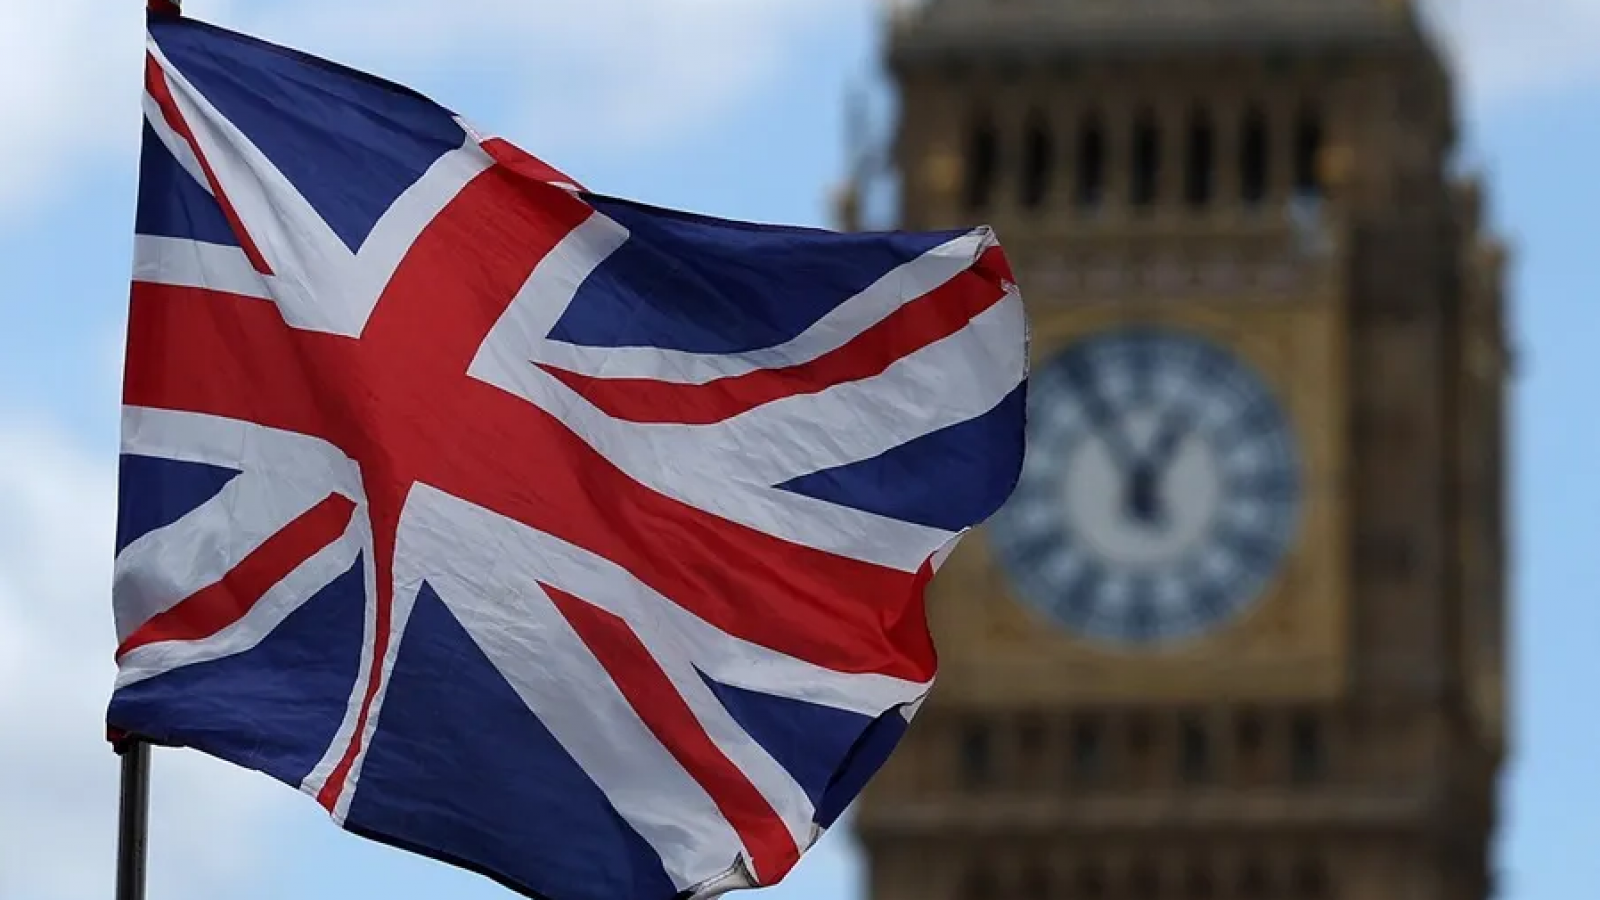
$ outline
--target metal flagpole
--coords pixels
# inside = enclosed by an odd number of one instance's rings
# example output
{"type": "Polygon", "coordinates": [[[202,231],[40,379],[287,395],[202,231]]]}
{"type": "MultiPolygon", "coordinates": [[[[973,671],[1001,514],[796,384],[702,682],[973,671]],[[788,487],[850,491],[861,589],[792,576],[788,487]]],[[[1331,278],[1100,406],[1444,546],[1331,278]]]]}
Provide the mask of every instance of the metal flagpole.
{"type": "Polygon", "coordinates": [[[150,745],[139,739],[131,737],[114,746],[121,759],[121,792],[119,808],[116,890],[115,900],[144,900],[145,895],[148,825],[150,745]]]}
{"type": "MultiPolygon", "coordinates": [[[[148,841],[148,823],[150,768],[150,745],[137,737],[125,736],[113,743],[114,750],[120,757],[120,785],[115,900],[145,900],[148,841]]],[[[148,12],[172,15],[181,15],[181,0],[146,0],[148,12]]]]}

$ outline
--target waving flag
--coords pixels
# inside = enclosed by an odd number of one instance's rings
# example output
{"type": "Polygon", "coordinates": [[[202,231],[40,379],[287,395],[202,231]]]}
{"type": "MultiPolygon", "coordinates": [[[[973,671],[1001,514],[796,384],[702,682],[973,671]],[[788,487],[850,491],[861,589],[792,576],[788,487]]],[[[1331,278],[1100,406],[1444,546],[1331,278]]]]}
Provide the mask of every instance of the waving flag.
{"type": "Polygon", "coordinates": [[[894,746],[936,674],[922,596],[933,570],[963,532],[995,511],[1009,494],[1022,464],[1026,345],[1024,310],[990,231],[851,235],[714,220],[599,196],[406,88],[201,23],[158,12],[149,21],[135,264],[128,343],[114,596],[119,672],[107,719],[113,731],[201,751],[299,787],[350,831],[478,871],[526,894],[560,900],[665,900],[778,882],[843,810],[894,746]]]}

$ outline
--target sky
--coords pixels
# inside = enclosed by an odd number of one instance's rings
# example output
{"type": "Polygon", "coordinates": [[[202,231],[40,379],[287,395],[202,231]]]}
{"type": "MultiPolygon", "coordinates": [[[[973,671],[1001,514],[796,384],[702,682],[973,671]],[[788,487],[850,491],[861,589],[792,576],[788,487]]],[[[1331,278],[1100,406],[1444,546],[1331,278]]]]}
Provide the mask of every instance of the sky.
{"type": "MultiPolygon", "coordinates": [[[[102,716],[113,673],[109,600],[120,365],[131,242],[143,10],[137,0],[58,0],[4,6],[0,20],[0,290],[0,899],[89,900],[111,896],[117,763],[103,742],[102,716]]],[[[189,0],[190,15],[309,50],[408,83],[606,193],[735,218],[826,225],[828,192],[845,166],[841,102],[849,85],[874,77],[878,12],[862,0],[452,0],[189,0]]],[[[1592,762],[1600,734],[1585,685],[1600,685],[1600,552],[1600,419],[1589,406],[1600,389],[1600,282],[1591,212],[1600,205],[1600,53],[1600,0],[1457,0],[1437,12],[1462,74],[1468,163],[1489,175],[1492,218],[1515,252],[1510,284],[1518,365],[1514,404],[1514,751],[1503,789],[1503,829],[1496,856],[1505,900],[1600,898],[1600,860],[1590,813],[1600,806],[1600,776],[1592,762]]],[[[340,833],[309,800],[266,779],[181,751],[159,751],[155,756],[150,896],[156,900],[385,897],[493,900],[509,895],[487,880],[340,833]]],[[[783,885],[761,893],[775,900],[859,898],[860,861],[848,833],[829,834],[783,885]]]]}

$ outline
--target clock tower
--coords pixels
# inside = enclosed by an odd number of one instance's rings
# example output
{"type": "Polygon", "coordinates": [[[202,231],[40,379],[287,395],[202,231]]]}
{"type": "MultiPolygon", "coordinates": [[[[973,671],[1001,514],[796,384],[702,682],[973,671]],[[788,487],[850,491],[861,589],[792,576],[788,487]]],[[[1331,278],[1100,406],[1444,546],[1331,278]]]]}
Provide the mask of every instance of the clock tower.
{"type": "Polygon", "coordinates": [[[1492,896],[1497,779],[1505,752],[1505,599],[1503,250],[1485,230],[1479,185],[1453,170],[1457,130],[1450,73],[1414,9],[1396,0],[929,0],[898,5],[889,22],[889,65],[900,103],[896,139],[897,225],[918,230],[993,223],[1017,274],[1033,328],[1028,459],[1012,501],[944,563],[928,594],[941,681],[857,810],[872,900],[1480,900],[1492,896]]]}

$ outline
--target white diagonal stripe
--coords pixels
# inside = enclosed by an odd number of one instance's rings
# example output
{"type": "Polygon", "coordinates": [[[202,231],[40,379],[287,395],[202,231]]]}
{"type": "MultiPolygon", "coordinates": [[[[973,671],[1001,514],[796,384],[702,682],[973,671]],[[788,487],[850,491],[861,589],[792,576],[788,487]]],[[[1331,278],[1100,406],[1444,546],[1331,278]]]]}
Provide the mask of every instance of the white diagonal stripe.
{"type": "Polygon", "coordinates": [[[534,345],[534,359],[568,371],[595,377],[650,379],[669,383],[698,384],[766,369],[806,364],[840,347],[907,304],[937,289],[967,269],[993,242],[992,233],[984,227],[955,239],[889,271],[860,293],[841,304],[791,340],[769,348],[740,353],[713,354],[640,347],[599,348],[581,346],[550,340],[534,345]]]}
{"type": "MultiPolygon", "coordinates": [[[[376,597],[376,559],[373,534],[369,526],[362,534],[363,590],[362,640],[355,678],[346,702],[345,712],[322,757],[300,783],[298,790],[317,801],[328,779],[341,761],[358,725],[372,671],[372,660],[376,647],[377,610],[376,597]]],[[[343,794],[336,799],[331,815],[340,825],[344,824],[358,772],[356,768],[364,760],[370,741],[363,741],[358,758],[346,778],[343,794]]],[[[414,601],[414,595],[403,598],[396,597],[395,606],[404,605],[403,614],[408,618],[414,601]]],[[[368,728],[376,728],[376,716],[369,716],[368,728]]],[[[390,630],[397,635],[403,631],[403,623],[401,628],[390,630]]],[[[387,669],[383,674],[386,689],[387,669]]],[[[392,669],[392,650],[389,664],[392,669]]]]}
{"type": "MultiPolygon", "coordinates": [[[[415,488],[402,523],[402,556],[413,569],[397,580],[412,584],[425,579],[454,610],[460,597],[475,597],[477,606],[494,605],[493,619],[541,618],[549,601],[537,585],[547,584],[621,618],[667,675],[710,738],[746,776],[784,821],[798,847],[809,844],[814,807],[794,779],[736,722],[699,674],[738,688],[845,709],[872,718],[923,695],[928,685],[872,674],[849,674],[826,669],[730,636],[650,588],[615,563],[559,539],[428,487],[415,488]]],[[[509,679],[515,675],[505,667],[545,671],[551,664],[540,654],[526,650],[496,664],[509,679]]]]}
{"type": "Polygon", "coordinates": [[[122,453],[215,465],[240,471],[218,495],[171,524],[139,537],[119,553],[114,566],[113,601],[119,641],[125,638],[146,621],[219,580],[273,535],[334,492],[360,502],[365,498],[356,464],[330,445],[316,439],[232,419],[134,407],[124,407],[122,453]]]}
{"type": "Polygon", "coordinates": [[[142,102],[145,118],[157,137],[179,164],[190,176],[200,188],[209,194],[213,193],[212,187],[187,140],[174,130],[154,97],[146,90],[142,102]]]}
{"type": "Polygon", "coordinates": [[[354,282],[350,288],[361,298],[371,298],[374,305],[421,233],[461,192],[469,183],[493,164],[493,159],[469,138],[462,146],[443,155],[385,211],[362,244],[356,258],[354,282]]]}
{"type": "MultiPolygon", "coordinates": [[[[819,393],[784,397],[727,420],[704,426],[681,427],[654,433],[656,453],[716,454],[718,467],[735,478],[776,485],[804,475],[869,459],[940,429],[965,422],[992,410],[1024,380],[1027,371],[1025,314],[1020,298],[1008,297],[973,318],[965,328],[894,362],[879,375],[834,386],[819,393]]],[[[616,445],[623,432],[642,438],[638,425],[617,423],[608,426],[607,451],[630,452],[616,445]]]]}
{"type": "Polygon", "coordinates": [[[626,473],[651,488],[719,516],[807,546],[906,571],[915,571],[949,543],[951,532],[819,501],[770,487],[805,475],[871,458],[937,430],[958,424],[990,411],[1025,379],[1027,371],[1025,314],[1020,299],[1012,294],[974,318],[965,328],[895,362],[879,375],[835,386],[819,393],[782,398],[721,422],[692,426],[630,423],[613,419],[547,371],[517,361],[519,355],[501,345],[474,365],[473,373],[546,409],[626,473]]]}
{"type": "MultiPolygon", "coordinates": [[[[1026,371],[1024,325],[1019,298],[1009,297],[972,321],[964,330],[903,359],[878,376],[803,397],[787,398],[713,425],[695,426],[626,423],[612,419],[549,373],[529,363],[586,278],[627,239],[627,232],[611,219],[597,214],[573,231],[536,269],[483,345],[470,369],[471,374],[531,401],[554,414],[631,477],[657,491],[724,518],[803,545],[905,571],[915,571],[954,536],[949,531],[874,514],[771,488],[794,477],[868,458],[908,440],[988,411],[1018,384],[1026,371]],[[849,404],[864,402],[885,419],[863,429],[849,404]],[[933,410],[919,409],[893,395],[896,390],[932,397],[933,410]],[[986,355],[976,363],[963,355],[975,351],[986,355]],[[950,377],[971,370],[972,378],[950,377]],[[1001,366],[984,365],[998,356],[1001,366]]],[[[992,236],[980,229],[960,252],[977,254],[992,236]]]]}
{"type": "Polygon", "coordinates": [[[532,368],[531,360],[568,307],[584,281],[608,258],[628,240],[628,231],[607,216],[594,214],[562,238],[536,266],[507,309],[491,329],[468,370],[470,374],[495,384],[521,370],[532,368]]]}
{"type": "Polygon", "coordinates": [[[158,642],[137,647],[119,659],[115,688],[119,689],[178,668],[212,661],[245,652],[255,647],[293,613],[340,575],[348,571],[371,534],[364,511],[359,510],[341,537],[308,558],[262,596],[243,617],[213,635],[199,640],[158,642]]]}
{"type": "MultiPolygon", "coordinates": [[[[395,587],[389,617],[389,634],[377,675],[379,682],[360,735],[360,743],[345,782],[331,812],[333,819],[343,825],[358,788],[364,765],[380,723],[382,709],[391,683],[391,677],[420,588],[420,581],[399,578],[400,566],[407,561],[397,550],[395,587]]],[[[336,767],[354,734],[372,675],[372,661],[376,648],[376,603],[368,602],[366,611],[360,673],[351,691],[344,720],[323,758],[302,784],[301,790],[315,798],[332,770],[336,767]]],[[[366,596],[376,598],[376,584],[369,578],[366,596]]]]}
{"type": "MultiPolygon", "coordinates": [[[[148,47],[162,69],[179,110],[244,226],[276,275],[267,282],[272,297],[291,326],[349,336],[358,336],[398,267],[424,229],[474,179],[494,163],[470,136],[457,148],[443,155],[386,210],[354,254],[283,173],[176,68],[150,39],[148,47]]],[[[193,153],[178,157],[199,172],[193,153]]]]}
{"type": "Polygon", "coordinates": [[[378,298],[358,295],[353,289],[353,255],[333,230],[276,166],[180,72],[150,37],[146,46],[162,69],[173,98],[209,166],[251,238],[277,276],[273,297],[290,326],[351,336],[359,334],[378,298]]]}
{"type": "Polygon", "coordinates": [[[656,851],[675,886],[683,889],[728,869],[731,849],[744,844],[708,795],[657,740],[598,661],[548,597],[533,584],[516,593],[454,575],[440,575],[429,581],[451,612],[526,705],[562,747],[605,794],[619,815],[656,851]]]}
{"type": "MultiPolygon", "coordinates": [[[[740,688],[840,709],[871,717],[924,694],[927,684],[871,673],[845,673],[814,664],[731,636],[659,593],[612,560],[424,485],[416,488],[407,509],[405,542],[428,552],[436,568],[442,560],[470,559],[517,583],[542,580],[624,619],[647,646],[659,649],[656,658],[674,655],[690,658],[713,680],[740,688]]],[[[417,572],[403,581],[434,577],[417,572]]],[[[472,570],[471,563],[451,563],[472,570]]]]}

